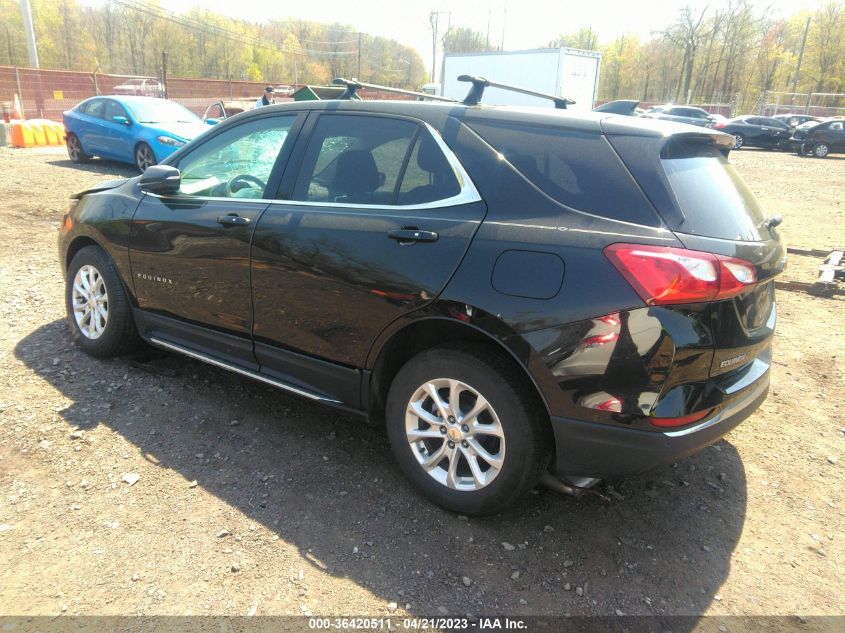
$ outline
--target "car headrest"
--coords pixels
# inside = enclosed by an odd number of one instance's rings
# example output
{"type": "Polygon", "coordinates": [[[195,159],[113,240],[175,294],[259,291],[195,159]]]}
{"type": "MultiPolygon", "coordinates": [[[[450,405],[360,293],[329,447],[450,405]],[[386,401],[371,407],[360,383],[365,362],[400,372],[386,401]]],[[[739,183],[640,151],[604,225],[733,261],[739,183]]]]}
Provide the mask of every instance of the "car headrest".
{"type": "Polygon", "coordinates": [[[372,154],[367,150],[352,150],[342,153],[338,158],[332,188],[335,193],[343,195],[367,193],[372,193],[379,187],[380,181],[378,170],[372,154]]]}

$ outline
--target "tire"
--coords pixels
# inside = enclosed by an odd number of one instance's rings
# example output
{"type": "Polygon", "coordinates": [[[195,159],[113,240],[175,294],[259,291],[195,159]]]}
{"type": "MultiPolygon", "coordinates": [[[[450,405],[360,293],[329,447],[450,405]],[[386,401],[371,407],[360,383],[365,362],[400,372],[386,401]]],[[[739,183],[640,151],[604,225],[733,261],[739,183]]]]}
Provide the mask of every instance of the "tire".
{"type": "Polygon", "coordinates": [[[830,149],[828,144],[821,142],[823,143],[818,143],[813,146],[811,151],[813,156],[817,158],[825,158],[828,156],[830,149]]]}
{"type": "Polygon", "coordinates": [[[69,157],[72,162],[76,164],[80,164],[89,162],[91,158],[84,150],[80,139],[75,134],[69,133],[66,140],[66,145],[69,157]]]}
{"type": "Polygon", "coordinates": [[[742,148],[745,144],[745,139],[744,135],[740,133],[734,134],[735,142],[733,149],[738,150],[742,148]]]}
{"type": "Polygon", "coordinates": [[[140,172],[144,173],[148,167],[157,164],[157,160],[151,147],[147,143],[141,142],[135,147],[135,163],[140,172]]]}
{"type": "Polygon", "coordinates": [[[549,464],[552,438],[547,414],[527,381],[498,353],[483,348],[463,347],[438,347],[419,354],[406,363],[397,374],[390,387],[386,409],[387,432],[393,452],[402,471],[419,491],[436,504],[451,511],[469,516],[478,516],[499,512],[520,499],[536,485],[549,464]],[[431,413],[439,410],[426,387],[433,384],[444,405],[445,421],[444,416],[431,413]],[[489,405],[464,426],[460,423],[479,402],[479,396],[489,405]],[[450,407],[451,384],[459,384],[457,412],[450,407]],[[415,404],[425,417],[413,413],[411,407],[415,404]],[[479,422],[485,426],[480,431],[472,425],[479,422]],[[428,470],[421,463],[430,459],[428,470]]]}
{"type": "Polygon", "coordinates": [[[89,246],[81,249],[75,254],[67,271],[65,296],[67,315],[74,343],[90,355],[103,358],[117,356],[137,348],[141,341],[135,325],[127,292],[113,262],[103,250],[96,246],[89,246]]]}

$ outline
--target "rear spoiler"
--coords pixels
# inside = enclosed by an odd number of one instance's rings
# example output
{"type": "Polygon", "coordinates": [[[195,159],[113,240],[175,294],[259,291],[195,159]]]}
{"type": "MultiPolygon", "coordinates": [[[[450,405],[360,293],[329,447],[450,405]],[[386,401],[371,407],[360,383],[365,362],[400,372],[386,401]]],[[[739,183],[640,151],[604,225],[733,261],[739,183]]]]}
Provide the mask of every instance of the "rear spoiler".
{"type": "Polygon", "coordinates": [[[734,146],[735,140],[733,136],[719,132],[712,133],[687,132],[673,134],[667,137],[660,154],[661,158],[681,158],[687,156],[700,146],[710,146],[716,148],[726,157],[734,146]]]}
{"type": "Polygon", "coordinates": [[[680,123],[635,117],[614,115],[609,115],[601,120],[601,126],[604,133],[609,136],[632,137],[652,137],[656,140],[664,139],[663,147],[679,144],[712,144],[726,156],[736,143],[733,136],[711,128],[698,127],[680,123]]]}

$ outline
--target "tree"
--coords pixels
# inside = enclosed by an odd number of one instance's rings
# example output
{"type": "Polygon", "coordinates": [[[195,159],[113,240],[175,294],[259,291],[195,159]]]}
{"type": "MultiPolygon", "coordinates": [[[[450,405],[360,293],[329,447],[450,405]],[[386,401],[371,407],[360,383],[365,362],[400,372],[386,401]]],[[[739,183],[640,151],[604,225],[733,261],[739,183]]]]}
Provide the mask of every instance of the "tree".
{"type": "Polygon", "coordinates": [[[548,43],[548,47],[553,48],[557,48],[566,47],[587,50],[598,50],[599,46],[598,36],[590,27],[582,27],[574,33],[568,34],[562,34],[548,43]]]}
{"type": "Polygon", "coordinates": [[[444,53],[461,53],[484,52],[495,50],[495,47],[490,46],[487,36],[483,33],[464,27],[457,27],[449,30],[445,35],[442,41],[444,53]]]}

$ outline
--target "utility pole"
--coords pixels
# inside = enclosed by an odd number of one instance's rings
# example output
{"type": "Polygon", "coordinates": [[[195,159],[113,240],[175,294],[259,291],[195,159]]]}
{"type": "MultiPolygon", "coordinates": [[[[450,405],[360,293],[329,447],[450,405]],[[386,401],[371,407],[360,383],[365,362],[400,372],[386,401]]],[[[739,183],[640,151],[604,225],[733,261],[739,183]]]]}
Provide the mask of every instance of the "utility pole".
{"type": "Polygon", "coordinates": [[[362,34],[359,30],[358,35],[358,40],[357,63],[357,70],[356,79],[361,79],[361,56],[362,38],[362,34]]]}
{"type": "Polygon", "coordinates": [[[504,50],[505,35],[505,31],[507,22],[507,2],[505,1],[503,9],[503,16],[502,35],[501,40],[500,51],[504,50]]]}
{"type": "Polygon", "coordinates": [[[791,92],[796,92],[806,43],[808,37],[808,33],[811,21],[810,17],[808,16],[804,31],[795,74],[793,80],[791,92]]]}
{"type": "Polygon", "coordinates": [[[490,31],[491,15],[492,9],[488,8],[488,13],[487,28],[485,46],[485,50],[489,52],[490,44],[490,31]]]}
{"type": "Polygon", "coordinates": [[[439,12],[431,10],[429,18],[432,31],[432,57],[431,78],[431,82],[434,83],[435,79],[436,58],[437,52],[438,27],[439,23],[439,12]]]}
{"type": "Polygon", "coordinates": [[[162,83],[164,91],[163,97],[166,98],[168,93],[167,86],[167,52],[163,50],[162,53],[162,68],[161,73],[162,79],[162,83]]]}
{"type": "Polygon", "coordinates": [[[29,0],[21,0],[21,6],[28,51],[29,63],[30,67],[35,68],[39,68],[40,66],[38,57],[37,48],[32,17],[31,9],[29,0]]]}

